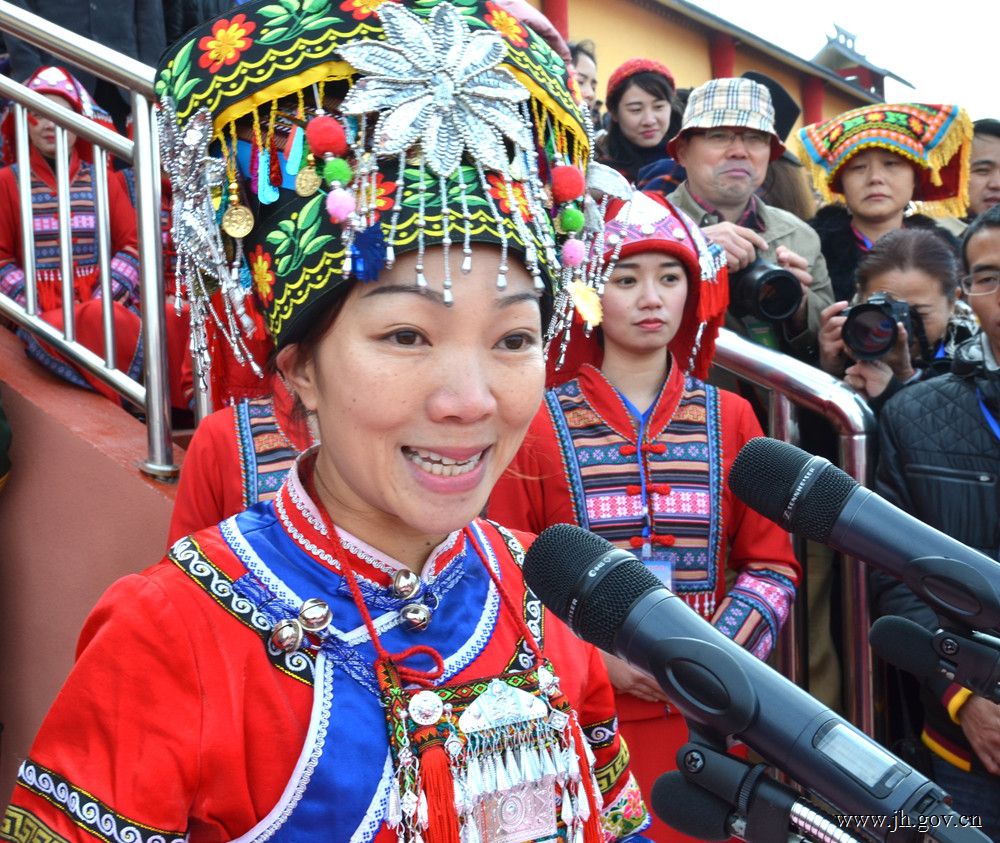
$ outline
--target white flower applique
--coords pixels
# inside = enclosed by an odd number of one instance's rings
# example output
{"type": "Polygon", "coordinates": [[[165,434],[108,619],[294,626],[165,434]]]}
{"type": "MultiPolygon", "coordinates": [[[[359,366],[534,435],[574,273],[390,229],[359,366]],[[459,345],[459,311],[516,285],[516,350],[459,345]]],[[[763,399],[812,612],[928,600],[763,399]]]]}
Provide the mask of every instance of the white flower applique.
{"type": "Polygon", "coordinates": [[[531,134],[517,107],[529,98],[529,92],[507,69],[497,67],[506,56],[507,45],[496,31],[471,31],[459,12],[446,2],[434,8],[426,23],[415,14],[393,2],[383,3],[378,9],[387,41],[363,40],[340,47],[339,54],[365,76],[356,83],[341,105],[341,113],[357,116],[373,112],[380,113],[374,133],[374,152],[378,155],[400,155],[419,142],[428,169],[446,179],[457,170],[465,152],[487,169],[508,174],[511,160],[504,142],[506,137],[523,151],[532,145],[531,134]]]}

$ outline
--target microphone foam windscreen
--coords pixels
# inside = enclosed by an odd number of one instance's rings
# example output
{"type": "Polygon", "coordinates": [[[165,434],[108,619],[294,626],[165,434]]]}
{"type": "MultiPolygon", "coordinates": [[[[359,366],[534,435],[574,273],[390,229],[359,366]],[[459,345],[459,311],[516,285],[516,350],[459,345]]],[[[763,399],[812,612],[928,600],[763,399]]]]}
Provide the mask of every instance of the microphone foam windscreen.
{"type": "Polygon", "coordinates": [[[727,827],[727,820],[733,809],[723,800],[697,784],[690,782],[677,770],[660,775],[652,787],[650,803],[657,816],[676,831],[688,836],[708,841],[722,841],[730,839],[731,835],[727,827]]]}
{"type": "MultiPolygon", "coordinates": [[[[783,515],[803,469],[814,456],[790,444],[766,437],[758,437],[747,442],[734,460],[728,481],[730,489],[745,503],[771,520],[784,526],[783,515]]],[[[811,488],[803,495],[792,510],[787,528],[792,532],[821,543],[826,543],[839,515],[851,494],[859,484],[839,468],[828,464],[815,479],[811,488]]]]}
{"type": "Polygon", "coordinates": [[[610,552],[617,552],[628,558],[607,572],[590,594],[575,610],[571,626],[580,637],[605,651],[613,652],[614,639],[635,601],[651,589],[663,587],[661,581],[626,551],[620,550],[604,539],[573,525],[559,524],[545,529],[527,551],[523,568],[525,582],[548,609],[568,623],[569,604],[576,592],[578,584],[596,560],[610,552]]]}
{"type": "Polygon", "coordinates": [[[922,678],[935,676],[939,671],[939,660],[933,646],[933,634],[924,627],[905,617],[888,615],[877,619],[870,630],[869,639],[872,648],[878,656],[896,667],[917,677],[922,678]]]}

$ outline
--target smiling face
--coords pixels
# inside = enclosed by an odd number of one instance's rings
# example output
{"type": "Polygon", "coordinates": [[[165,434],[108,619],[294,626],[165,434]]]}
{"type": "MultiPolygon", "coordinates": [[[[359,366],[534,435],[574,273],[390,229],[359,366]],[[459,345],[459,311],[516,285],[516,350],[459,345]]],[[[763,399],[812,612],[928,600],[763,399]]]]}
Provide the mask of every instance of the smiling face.
{"type": "Polygon", "coordinates": [[[634,83],[629,83],[612,117],[619,126],[622,134],[627,140],[639,147],[648,148],[660,146],[664,141],[670,124],[671,108],[669,101],[648,92],[634,83]]]}
{"type": "Polygon", "coordinates": [[[611,356],[638,358],[662,352],[676,335],[682,320],[688,289],[687,275],[683,266],[677,258],[663,252],[643,252],[621,259],[616,266],[602,294],[604,351],[606,360],[611,356]]]}
{"type": "Polygon", "coordinates": [[[741,127],[721,127],[721,131],[731,128],[733,135],[731,142],[721,143],[716,136],[722,132],[689,131],[677,140],[677,159],[685,168],[690,189],[695,195],[721,211],[742,212],[753,194],[762,184],[766,175],[771,153],[770,144],[748,143],[741,127]]]}
{"type": "MultiPolygon", "coordinates": [[[[46,117],[29,113],[28,118],[28,133],[30,141],[45,158],[54,158],[56,151],[56,125],[46,117]]],[[[55,94],[43,94],[44,98],[55,104],[64,107],[71,106],[65,98],[55,94]]],[[[75,134],[67,131],[67,147],[71,149],[76,140],[75,134]]]]}
{"type": "Polygon", "coordinates": [[[375,283],[355,283],[335,320],[310,355],[298,354],[294,346],[280,352],[279,364],[308,411],[315,412],[323,443],[316,462],[316,486],[335,523],[407,564],[419,564],[445,535],[468,524],[483,509],[492,487],[517,450],[542,397],[544,381],[540,311],[531,276],[515,261],[510,262],[507,290],[495,288],[500,252],[487,246],[474,246],[473,271],[467,276],[459,272],[460,250],[451,250],[456,288],[452,307],[442,302],[443,250],[428,249],[423,267],[430,286],[422,290],[414,285],[416,256],[405,255],[375,283]]]}
{"type": "Polygon", "coordinates": [[[901,218],[904,210],[913,197],[916,181],[916,176],[913,165],[899,155],[882,149],[869,149],[858,153],[843,166],[838,176],[847,207],[855,217],[868,222],[883,222],[897,217],[901,218]]]}

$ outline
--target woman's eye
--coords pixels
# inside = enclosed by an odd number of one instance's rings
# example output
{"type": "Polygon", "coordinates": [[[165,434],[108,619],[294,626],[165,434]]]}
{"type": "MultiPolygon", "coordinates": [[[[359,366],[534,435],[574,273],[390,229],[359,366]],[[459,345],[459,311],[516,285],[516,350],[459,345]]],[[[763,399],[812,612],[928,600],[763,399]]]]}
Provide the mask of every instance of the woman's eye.
{"type": "Polygon", "coordinates": [[[629,287],[633,286],[636,282],[636,278],[629,276],[621,276],[623,277],[614,278],[613,282],[616,286],[623,287],[629,287]]]}
{"type": "Polygon", "coordinates": [[[523,332],[519,332],[505,336],[501,341],[500,344],[505,350],[514,351],[524,350],[530,347],[534,344],[534,337],[529,334],[523,332]]]}
{"type": "Polygon", "coordinates": [[[668,285],[672,285],[677,283],[681,280],[679,274],[673,273],[665,275],[661,278],[661,282],[668,285]]]}
{"type": "Polygon", "coordinates": [[[416,331],[412,330],[397,330],[388,335],[387,339],[398,345],[405,346],[414,346],[419,344],[422,339],[421,335],[416,331]]]}

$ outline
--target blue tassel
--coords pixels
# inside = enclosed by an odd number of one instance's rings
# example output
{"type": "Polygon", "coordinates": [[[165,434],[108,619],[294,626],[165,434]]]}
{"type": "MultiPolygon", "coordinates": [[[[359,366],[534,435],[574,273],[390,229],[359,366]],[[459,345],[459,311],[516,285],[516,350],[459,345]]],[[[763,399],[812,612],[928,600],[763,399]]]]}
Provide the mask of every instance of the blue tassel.
{"type": "Polygon", "coordinates": [[[257,177],[257,196],[259,201],[263,204],[273,204],[279,197],[279,190],[270,183],[270,152],[266,149],[259,149],[258,154],[257,177]]]}
{"type": "Polygon", "coordinates": [[[355,237],[351,247],[352,273],[359,281],[368,282],[377,280],[386,263],[386,248],[381,223],[376,223],[355,237]]]}

